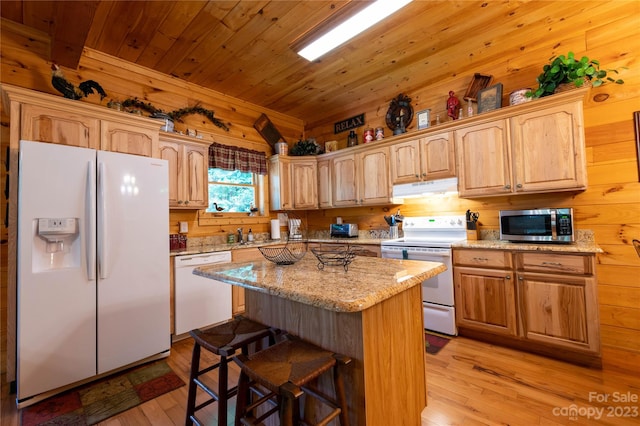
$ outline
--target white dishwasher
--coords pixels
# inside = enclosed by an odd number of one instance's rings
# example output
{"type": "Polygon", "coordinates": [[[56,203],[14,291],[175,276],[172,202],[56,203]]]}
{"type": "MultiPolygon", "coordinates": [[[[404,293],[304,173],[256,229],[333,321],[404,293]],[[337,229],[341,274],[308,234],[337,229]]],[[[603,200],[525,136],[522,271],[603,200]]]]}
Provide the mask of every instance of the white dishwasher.
{"type": "Polygon", "coordinates": [[[193,329],[200,328],[227,320],[232,317],[232,285],[193,274],[193,270],[197,267],[205,265],[227,263],[231,262],[231,251],[223,251],[204,254],[175,256],[174,260],[175,272],[175,334],[177,335],[188,332],[193,329]]]}

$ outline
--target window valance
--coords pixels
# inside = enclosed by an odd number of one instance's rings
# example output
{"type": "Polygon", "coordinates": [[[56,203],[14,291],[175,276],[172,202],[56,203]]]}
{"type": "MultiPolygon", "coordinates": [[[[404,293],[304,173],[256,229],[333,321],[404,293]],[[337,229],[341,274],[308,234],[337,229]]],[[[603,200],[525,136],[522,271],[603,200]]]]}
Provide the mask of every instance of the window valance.
{"type": "Polygon", "coordinates": [[[226,170],[238,170],[244,172],[249,172],[263,175],[267,175],[267,160],[265,152],[251,150],[244,148],[229,146],[216,143],[212,143],[209,148],[209,168],[218,168],[226,170]]]}

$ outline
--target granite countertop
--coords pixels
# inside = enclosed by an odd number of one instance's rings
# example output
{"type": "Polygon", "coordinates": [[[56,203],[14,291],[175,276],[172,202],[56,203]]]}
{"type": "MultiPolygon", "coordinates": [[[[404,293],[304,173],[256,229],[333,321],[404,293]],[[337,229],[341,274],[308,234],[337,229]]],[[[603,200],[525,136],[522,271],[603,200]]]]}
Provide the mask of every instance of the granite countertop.
{"type": "Polygon", "coordinates": [[[452,245],[453,248],[491,249],[506,250],[537,251],[574,253],[602,253],[603,251],[594,241],[579,241],[575,243],[569,244],[539,243],[515,242],[511,242],[500,240],[466,240],[452,245]]]}
{"type": "MultiPolygon", "coordinates": [[[[257,241],[242,244],[238,243],[234,243],[230,244],[226,243],[194,245],[183,249],[171,250],[169,256],[175,256],[200,254],[224,251],[236,250],[282,244],[286,244],[287,240],[265,240],[261,241],[257,241]]],[[[378,238],[351,238],[347,239],[327,238],[312,238],[305,240],[310,243],[334,243],[356,245],[380,245],[384,239],[378,238]]]]}
{"type": "Polygon", "coordinates": [[[325,266],[323,270],[317,269],[318,261],[311,252],[307,252],[303,259],[293,265],[277,265],[267,260],[220,265],[209,265],[196,268],[194,274],[228,283],[336,312],[358,312],[366,309],[408,289],[446,270],[442,263],[418,261],[387,259],[357,256],[349,266],[346,272],[342,266],[325,266]]]}
{"type": "Polygon", "coordinates": [[[339,244],[360,245],[380,245],[384,241],[390,238],[363,238],[359,237],[357,238],[309,238],[306,242],[315,243],[335,243],[339,244]]]}
{"type": "MultiPolygon", "coordinates": [[[[593,232],[589,230],[578,230],[576,234],[576,242],[571,244],[512,242],[500,240],[497,230],[482,230],[481,240],[466,240],[453,244],[452,248],[464,248],[510,250],[587,253],[603,253],[602,249],[595,243],[593,232]]],[[[217,242],[207,239],[202,239],[203,244],[190,244],[186,249],[172,250],[169,256],[200,254],[214,252],[234,250],[273,245],[286,244],[286,240],[259,240],[249,243],[241,244],[237,243],[231,244],[217,242]]],[[[383,233],[371,231],[367,232],[361,231],[360,236],[356,238],[330,238],[328,232],[318,232],[305,241],[311,243],[327,243],[357,245],[379,245],[390,238],[383,233]]]]}
{"type": "Polygon", "coordinates": [[[170,256],[175,256],[199,254],[243,249],[282,244],[286,244],[286,241],[276,240],[270,240],[266,241],[257,241],[243,244],[237,243],[227,244],[229,243],[194,245],[184,249],[170,250],[170,256]]]}

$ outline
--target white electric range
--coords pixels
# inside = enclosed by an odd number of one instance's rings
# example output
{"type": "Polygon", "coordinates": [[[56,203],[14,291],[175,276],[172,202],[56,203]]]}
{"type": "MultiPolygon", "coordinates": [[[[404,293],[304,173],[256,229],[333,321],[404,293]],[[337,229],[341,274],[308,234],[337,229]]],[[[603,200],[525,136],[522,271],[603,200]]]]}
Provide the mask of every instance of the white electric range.
{"type": "Polygon", "coordinates": [[[449,335],[456,335],[454,291],[451,245],[466,239],[466,228],[465,215],[456,216],[405,217],[402,225],[404,236],[401,238],[383,241],[381,245],[382,258],[389,258],[430,261],[443,263],[447,267],[446,271],[422,283],[422,294],[424,314],[424,328],[449,335]]]}

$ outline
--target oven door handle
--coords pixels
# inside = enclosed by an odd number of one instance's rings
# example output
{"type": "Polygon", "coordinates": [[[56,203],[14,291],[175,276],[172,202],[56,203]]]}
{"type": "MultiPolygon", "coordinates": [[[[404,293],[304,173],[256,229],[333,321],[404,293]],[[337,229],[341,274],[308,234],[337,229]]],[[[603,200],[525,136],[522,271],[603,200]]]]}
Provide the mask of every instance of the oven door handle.
{"type": "MultiPolygon", "coordinates": [[[[423,256],[434,257],[449,258],[451,257],[451,253],[450,251],[438,252],[425,252],[419,251],[403,250],[403,256],[406,252],[408,256],[413,257],[425,257],[423,256]]],[[[414,259],[417,260],[423,260],[421,259],[414,259]]]]}

